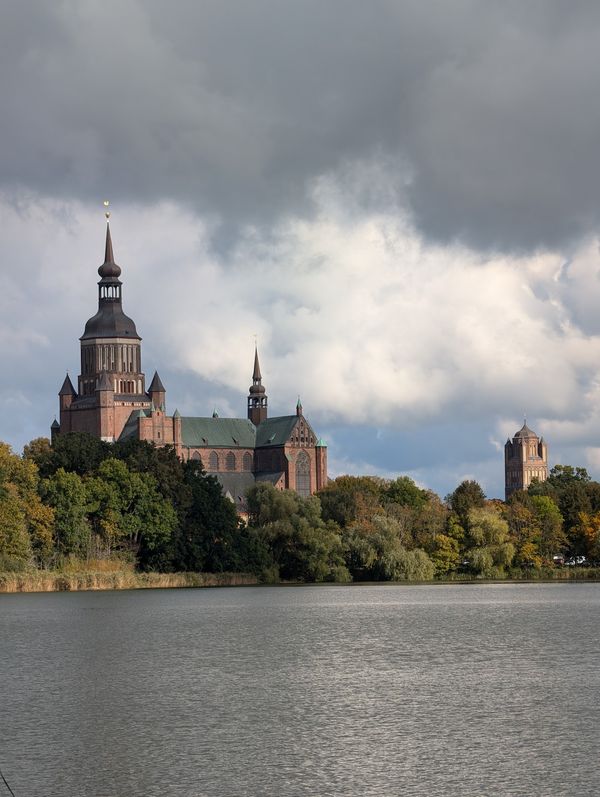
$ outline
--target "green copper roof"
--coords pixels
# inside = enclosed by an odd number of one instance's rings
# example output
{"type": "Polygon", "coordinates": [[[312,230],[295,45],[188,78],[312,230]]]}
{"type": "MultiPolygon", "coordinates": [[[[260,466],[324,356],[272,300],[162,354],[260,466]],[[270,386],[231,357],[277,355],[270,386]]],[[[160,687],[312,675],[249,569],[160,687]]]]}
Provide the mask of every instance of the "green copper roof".
{"type": "Polygon", "coordinates": [[[185,446],[211,447],[216,448],[220,447],[231,448],[235,447],[248,448],[255,448],[256,430],[253,424],[247,419],[210,418],[182,417],[182,441],[185,446]]]}
{"type": "Polygon", "coordinates": [[[289,416],[283,416],[266,419],[257,427],[256,434],[256,447],[280,446],[285,444],[288,440],[299,418],[296,414],[289,416]]]}

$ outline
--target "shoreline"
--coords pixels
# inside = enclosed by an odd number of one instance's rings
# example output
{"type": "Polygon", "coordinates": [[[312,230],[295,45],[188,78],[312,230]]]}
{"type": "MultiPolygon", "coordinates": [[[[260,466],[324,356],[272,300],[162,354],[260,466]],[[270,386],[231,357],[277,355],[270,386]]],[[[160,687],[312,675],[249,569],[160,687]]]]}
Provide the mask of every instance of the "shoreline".
{"type": "Polygon", "coordinates": [[[239,586],[272,586],[285,587],[308,586],[376,586],[457,585],[563,583],[600,583],[600,574],[596,568],[594,573],[563,571],[552,577],[547,575],[531,578],[517,577],[501,579],[461,578],[424,581],[403,581],[309,582],[279,582],[264,585],[256,576],[245,573],[201,573],[195,572],[161,573],[156,572],[138,573],[128,570],[108,571],[85,571],[66,573],[57,571],[15,572],[0,572],[0,594],[93,591],[113,591],[137,589],[213,588],[239,586]]]}
{"type": "Polygon", "coordinates": [[[198,573],[192,572],[170,573],[159,573],[155,572],[141,573],[124,570],[107,572],[87,571],[69,573],[50,571],[0,573],[0,594],[19,593],[84,591],[113,591],[133,589],[164,589],[201,587],[240,586],[255,585],[259,583],[255,576],[243,573],[198,573]]]}

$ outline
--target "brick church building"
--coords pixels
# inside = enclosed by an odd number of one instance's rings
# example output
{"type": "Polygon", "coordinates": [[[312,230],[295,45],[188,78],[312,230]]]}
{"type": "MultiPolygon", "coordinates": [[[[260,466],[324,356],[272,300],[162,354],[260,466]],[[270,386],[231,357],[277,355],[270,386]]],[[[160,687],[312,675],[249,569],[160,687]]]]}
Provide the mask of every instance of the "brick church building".
{"type": "Polygon", "coordinates": [[[60,422],[55,420],[51,429],[52,437],[69,432],[87,432],[109,442],[134,438],[162,445],[173,445],[178,456],[184,460],[200,460],[205,470],[218,478],[226,495],[235,503],[239,512],[245,512],[245,490],[257,481],[269,481],[278,489],[292,489],[305,497],[324,487],[327,481],[327,449],[304,416],[300,400],[293,415],[268,418],[268,398],[262,382],[258,353],[255,349],[252,383],[249,389],[246,418],[219,418],[215,411],[211,417],[183,417],[176,409],[171,417],[166,412],[166,391],[157,372],[147,388],[142,370],[141,341],[134,322],[123,312],[121,270],[114,260],[110,229],[107,223],[104,263],[99,268],[98,312],[86,322],[81,339],[81,369],[76,388],[67,374],[59,393],[60,422]]]}

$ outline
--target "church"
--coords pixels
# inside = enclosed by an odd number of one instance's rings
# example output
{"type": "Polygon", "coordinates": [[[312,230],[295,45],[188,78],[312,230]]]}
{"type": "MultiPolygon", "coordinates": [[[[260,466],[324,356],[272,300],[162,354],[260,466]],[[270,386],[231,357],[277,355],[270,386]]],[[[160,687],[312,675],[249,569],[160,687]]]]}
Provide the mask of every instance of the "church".
{"type": "Polygon", "coordinates": [[[269,418],[268,413],[268,398],[263,384],[257,348],[254,353],[252,383],[249,389],[246,418],[220,418],[215,411],[211,417],[184,417],[176,409],[172,416],[166,413],[166,389],[156,371],[148,387],[142,370],[141,339],[133,320],[123,313],[121,271],[114,259],[110,228],[107,222],[104,262],[98,270],[98,312],[87,321],[80,340],[81,369],[76,388],[67,374],[59,393],[59,421],[55,420],[51,428],[51,437],[71,432],[86,432],[111,443],[132,438],[151,442],[159,446],[171,444],[182,460],[200,460],[206,472],[217,477],[226,496],[232,500],[241,514],[245,512],[245,491],[256,482],[268,481],[278,489],[292,489],[302,496],[308,496],[327,484],[327,446],[315,433],[305,416],[299,399],[294,414],[269,418]]]}

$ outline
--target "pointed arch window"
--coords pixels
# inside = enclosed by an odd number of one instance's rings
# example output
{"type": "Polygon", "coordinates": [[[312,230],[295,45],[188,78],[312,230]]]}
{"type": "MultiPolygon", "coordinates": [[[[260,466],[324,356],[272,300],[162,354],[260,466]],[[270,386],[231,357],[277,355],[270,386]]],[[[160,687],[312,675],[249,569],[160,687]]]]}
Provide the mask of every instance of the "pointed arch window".
{"type": "Polygon", "coordinates": [[[235,471],[236,467],[236,460],[234,452],[229,452],[226,457],[226,470],[231,471],[235,471]]]}
{"type": "Polygon", "coordinates": [[[214,471],[219,471],[219,457],[217,452],[211,450],[209,457],[209,470],[214,471]]]}
{"type": "Polygon", "coordinates": [[[310,472],[310,459],[308,455],[305,451],[301,451],[296,460],[296,492],[302,497],[307,497],[311,495],[310,472]]]}
{"type": "Polygon", "coordinates": [[[252,455],[248,452],[246,452],[243,457],[243,470],[248,472],[252,472],[253,460],[252,455]]]}

